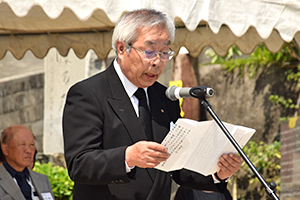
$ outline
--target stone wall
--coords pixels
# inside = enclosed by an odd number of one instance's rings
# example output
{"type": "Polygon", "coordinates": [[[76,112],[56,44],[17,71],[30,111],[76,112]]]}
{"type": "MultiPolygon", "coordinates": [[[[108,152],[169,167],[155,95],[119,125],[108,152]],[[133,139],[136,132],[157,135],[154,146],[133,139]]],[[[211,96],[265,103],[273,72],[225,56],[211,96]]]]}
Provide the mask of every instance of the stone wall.
{"type": "MultiPolygon", "coordinates": [[[[283,82],[282,80],[284,71],[281,67],[272,66],[267,69],[266,68],[260,69],[254,77],[250,79],[246,67],[243,72],[237,69],[230,72],[222,69],[222,66],[218,65],[211,65],[209,66],[203,66],[199,68],[200,80],[200,85],[208,86],[214,89],[215,95],[208,100],[212,106],[212,108],[221,120],[226,122],[249,127],[256,129],[256,134],[251,138],[256,141],[263,141],[267,143],[272,143],[279,135],[280,121],[280,117],[294,116],[293,115],[295,111],[289,110],[270,101],[269,98],[271,94],[287,97],[293,99],[296,103],[298,96],[298,89],[297,84],[289,82],[283,82]]],[[[211,119],[210,115],[207,113],[209,119],[211,119]]]]}
{"type": "Polygon", "coordinates": [[[23,75],[13,76],[8,78],[4,78],[0,79],[0,130],[1,132],[7,127],[12,125],[19,124],[23,125],[27,127],[32,131],[36,138],[36,146],[38,152],[43,152],[43,125],[44,93],[44,71],[35,71],[37,72],[27,73],[23,75]]]}

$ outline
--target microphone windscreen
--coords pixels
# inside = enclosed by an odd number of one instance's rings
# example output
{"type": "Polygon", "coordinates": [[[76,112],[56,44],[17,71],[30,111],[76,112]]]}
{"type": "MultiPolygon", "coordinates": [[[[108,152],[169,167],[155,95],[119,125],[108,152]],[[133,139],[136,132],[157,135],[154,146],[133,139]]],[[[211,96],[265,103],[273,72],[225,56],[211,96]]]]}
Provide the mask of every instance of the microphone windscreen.
{"type": "Polygon", "coordinates": [[[172,86],[170,87],[166,90],[165,94],[167,97],[168,98],[173,101],[177,100],[176,96],[175,95],[175,91],[177,87],[176,86],[172,86]]]}

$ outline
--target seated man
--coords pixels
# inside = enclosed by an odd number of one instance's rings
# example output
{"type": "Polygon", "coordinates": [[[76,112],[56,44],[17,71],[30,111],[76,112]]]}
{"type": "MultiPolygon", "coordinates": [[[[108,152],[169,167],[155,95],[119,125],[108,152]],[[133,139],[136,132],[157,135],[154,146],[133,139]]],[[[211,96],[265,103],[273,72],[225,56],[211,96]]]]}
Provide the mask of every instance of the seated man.
{"type": "Polygon", "coordinates": [[[51,185],[46,175],[41,174],[34,172],[26,166],[32,165],[34,155],[36,150],[35,145],[34,137],[31,131],[27,127],[20,125],[15,125],[5,129],[1,135],[1,146],[3,154],[5,158],[3,162],[0,166],[0,199],[36,200],[43,199],[54,199],[54,194],[53,196],[51,185]]]}

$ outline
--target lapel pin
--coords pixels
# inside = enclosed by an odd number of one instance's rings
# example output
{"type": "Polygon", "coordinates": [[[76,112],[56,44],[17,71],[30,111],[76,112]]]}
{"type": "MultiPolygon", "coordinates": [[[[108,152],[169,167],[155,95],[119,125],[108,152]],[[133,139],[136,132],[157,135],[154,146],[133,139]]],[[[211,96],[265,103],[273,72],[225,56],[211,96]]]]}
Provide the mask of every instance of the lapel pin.
{"type": "Polygon", "coordinates": [[[164,113],[164,111],[165,110],[161,109],[161,112],[164,113]]]}

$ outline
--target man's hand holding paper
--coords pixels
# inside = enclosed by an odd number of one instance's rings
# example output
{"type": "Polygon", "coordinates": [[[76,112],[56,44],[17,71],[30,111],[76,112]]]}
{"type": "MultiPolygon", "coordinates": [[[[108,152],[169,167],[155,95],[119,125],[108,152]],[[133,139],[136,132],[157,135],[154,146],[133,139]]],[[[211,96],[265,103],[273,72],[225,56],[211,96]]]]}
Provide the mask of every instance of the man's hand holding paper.
{"type": "Polygon", "coordinates": [[[167,159],[171,155],[167,152],[167,148],[159,143],[146,141],[140,141],[128,147],[127,146],[125,159],[129,167],[138,166],[136,167],[147,168],[152,168],[156,166],[167,159]]]}
{"type": "Polygon", "coordinates": [[[239,170],[243,161],[241,157],[236,154],[232,153],[228,153],[230,154],[224,154],[219,158],[219,162],[218,165],[220,169],[217,172],[219,178],[221,179],[225,179],[231,176],[239,170]]]}

